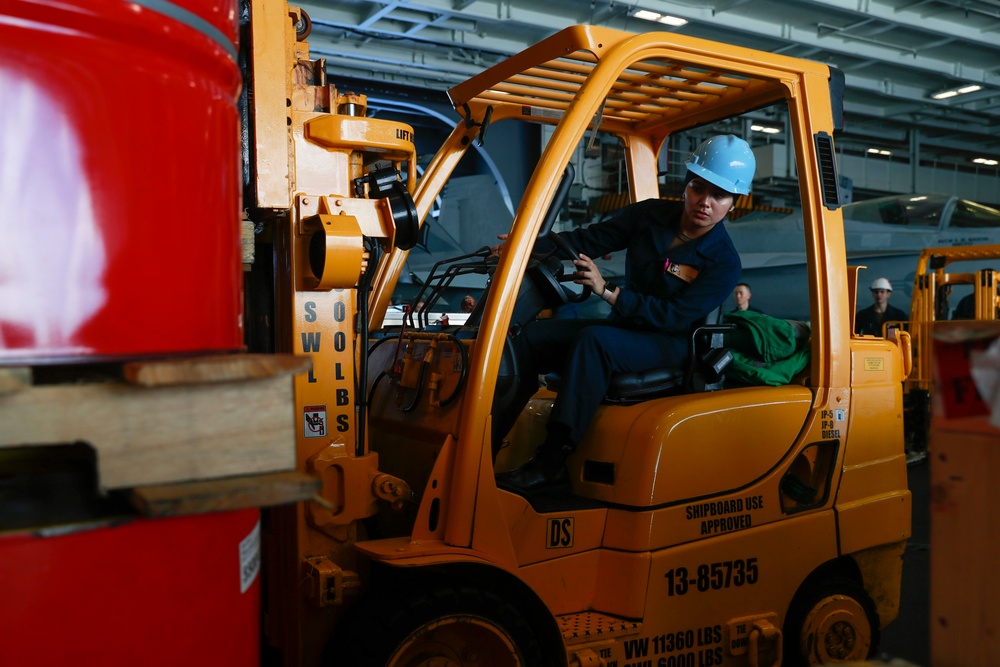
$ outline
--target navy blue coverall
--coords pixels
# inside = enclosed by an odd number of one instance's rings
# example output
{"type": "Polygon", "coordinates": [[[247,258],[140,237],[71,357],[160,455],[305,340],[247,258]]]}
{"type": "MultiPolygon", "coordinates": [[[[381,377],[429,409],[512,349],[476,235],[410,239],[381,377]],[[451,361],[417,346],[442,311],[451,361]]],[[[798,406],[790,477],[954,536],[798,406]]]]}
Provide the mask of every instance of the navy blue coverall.
{"type": "Polygon", "coordinates": [[[855,332],[859,335],[871,335],[880,337],[883,335],[882,326],[885,321],[904,321],[908,320],[907,314],[902,310],[886,303],[886,311],[880,314],[875,311],[875,304],[857,311],[855,322],[855,332]]]}
{"type": "Polygon", "coordinates": [[[560,234],[591,259],[616,251],[626,250],[625,280],[607,320],[546,319],[529,322],[514,339],[520,382],[519,393],[509,415],[501,416],[501,428],[508,429],[536,389],[538,375],[559,370],[562,382],[549,421],[550,432],[554,422],[566,426],[573,444],[579,443],[608,388],[613,372],[640,372],[656,368],[685,366],[687,358],[692,324],[722,304],[738,283],[741,272],[740,258],[723,224],[719,223],[703,236],[669,250],[680,223],[683,204],[654,199],[628,206],[613,219],[560,234]],[[697,269],[698,275],[690,283],[664,271],[667,258],[672,262],[697,269]]]}

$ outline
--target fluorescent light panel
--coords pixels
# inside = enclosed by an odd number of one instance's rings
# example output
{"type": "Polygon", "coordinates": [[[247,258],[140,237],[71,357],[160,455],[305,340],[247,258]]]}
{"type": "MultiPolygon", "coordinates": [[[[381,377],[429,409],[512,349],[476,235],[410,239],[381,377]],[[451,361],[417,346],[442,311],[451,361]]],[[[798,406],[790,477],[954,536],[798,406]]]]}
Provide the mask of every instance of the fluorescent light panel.
{"type": "Polygon", "coordinates": [[[946,99],[960,95],[978,91],[982,89],[982,86],[974,84],[964,86],[939,92],[931,95],[932,98],[939,100],[946,99]]]}
{"type": "Polygon", "coordinates": [[[884,156],[888,156],[892,154],[889,150],[874,148],[870,148],[866,151],[870,154],[876,154],[884,156]]]}
{"type": "Polygon", "coordinates": [[[755,124],[750,126],[752,131],[761,132],[767,134],[777,134],[781,132],[781,129],[779,128],[755,124]]]}
{"type": "Polygon", "coordinates": [[[998,165],[998,161],[994,159],[982,158],[976,158],[972,160],[974,163],[981,164],[987,166],[994,166],[998,165]]]}
{"type": "Polygon", "coordinates": [[[658,19],[658,22],[668,25],[676,27],[680,27],[685,25],[689,22],[687,20],[682,18],[669,15],[665,15],[658,19]]]}
{"type": "Polygon", "coordinates": [[[654,22],[662,23],[671,26],[678,27],[688,24],[687,20],[682,18],[643,9],[636,9],[632,14],[634,17],[654,22]]]}

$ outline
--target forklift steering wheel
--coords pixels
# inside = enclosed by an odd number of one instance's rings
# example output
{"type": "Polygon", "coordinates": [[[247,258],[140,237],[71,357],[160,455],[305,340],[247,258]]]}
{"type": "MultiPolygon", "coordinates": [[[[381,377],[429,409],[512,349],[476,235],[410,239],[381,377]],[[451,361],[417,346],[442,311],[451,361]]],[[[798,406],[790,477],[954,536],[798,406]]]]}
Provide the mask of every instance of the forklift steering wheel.
{"type": "MultiPolygon", "coordinates": [[[[579,258],[580,254],[573,243],[559,234],[555,233],[547,236],[558,248],[567,254],[573,259],[579,258]]],[[[565,288],[562,288],[566,295],[567,302],[572,303],[581,303],[589,298],[591,290],[585,286],[579,294],[565,288]]],[[[573,280],[573,273],[561,276],[558,280],[561,282],[567,282],[573,280]]]]}
{"type": "Polygon", "coordinates": [[[569,255],[571,259],[579,259],[580,254],[573,243],[563,236],[557,233],[548,234],[546,238],[553,242],[561,250],[569,255]]]}

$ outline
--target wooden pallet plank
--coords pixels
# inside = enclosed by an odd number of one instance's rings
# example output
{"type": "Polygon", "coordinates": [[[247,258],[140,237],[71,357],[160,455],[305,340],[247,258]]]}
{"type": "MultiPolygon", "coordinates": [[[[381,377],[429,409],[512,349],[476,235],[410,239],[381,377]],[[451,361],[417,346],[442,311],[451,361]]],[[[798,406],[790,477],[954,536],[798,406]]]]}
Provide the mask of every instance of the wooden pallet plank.
{"type": "Polygon", "coordinates": [[[32,375],[29,367],[10,367],[6,368],[0,368],[0,396],[11,393],[23,390],[32,384],[32,375]]]}
{"type": "Polygon", "coordinates": [[[311,366],[311,358],[306,356],[254,354],[218,355],[180,359],[133,362],[124,365],[124,378],[130,383],[149,387],[248,380],[307,372],[311,366]]]}
{"type": "Polygon", "coordinates": [[[278,505],[310,499],[322,490],[321,479],[299,472],[283,472],[258,475],[249,475],[222,479],[138,487],[128,493],[134,507],[147,516],[159,517],[222,511],[278,505]]]}
{"type": "Polygon", "coordinates": [[[283,375],[250,381],[144,387],[120,383],[36,386],[0,396],[0,447],[55,444],[84,440],[97,450],[100,487],[110,489],[295,469],[295,424],[292,377],[283,375]]]}

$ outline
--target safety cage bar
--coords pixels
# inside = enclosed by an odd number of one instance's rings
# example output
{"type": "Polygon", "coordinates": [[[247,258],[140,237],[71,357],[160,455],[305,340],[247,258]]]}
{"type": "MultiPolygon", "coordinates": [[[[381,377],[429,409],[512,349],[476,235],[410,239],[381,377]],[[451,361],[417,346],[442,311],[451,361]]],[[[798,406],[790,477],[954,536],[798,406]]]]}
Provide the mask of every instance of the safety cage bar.
{"type": "MultiPolygon", "coordinates": [[[[602,56],[617,48],[634,48],[638,53],[661,47],[677,54],[675,59],[647,58],[630,64],[610,87],[597,121],[602,130],[628,133],[667,123],[675,127],[684,116],[705,117],[708,108],[720,107],[711,114],[720,117],[768,104],[783,97],[783,88],[777,78],[783,69],[783,56],[773,55],[774,62],[763,63],[747,54],[747,71],[760,71],[759,77],[722,69],[709,69],[684,62],[683,53],[690,53],[701,61],[719,45],[675,34],[647,33],[639,35],[593,26],[576,26],[566,29],[450,89],[449,96],[457,110],[474,101],[489,105],[520,105],[522,114],[540,122],[556,123],[569,108],[582,84],[591,74],[602,56]]],[[[817,63],[817,71],[831,77],[831,68],[817,63]]],[[[801,71],[802,61],[796,60],[796,68],[801,71]]],[[[743,49],[731,47],[738,55],[743,49]]]]}

